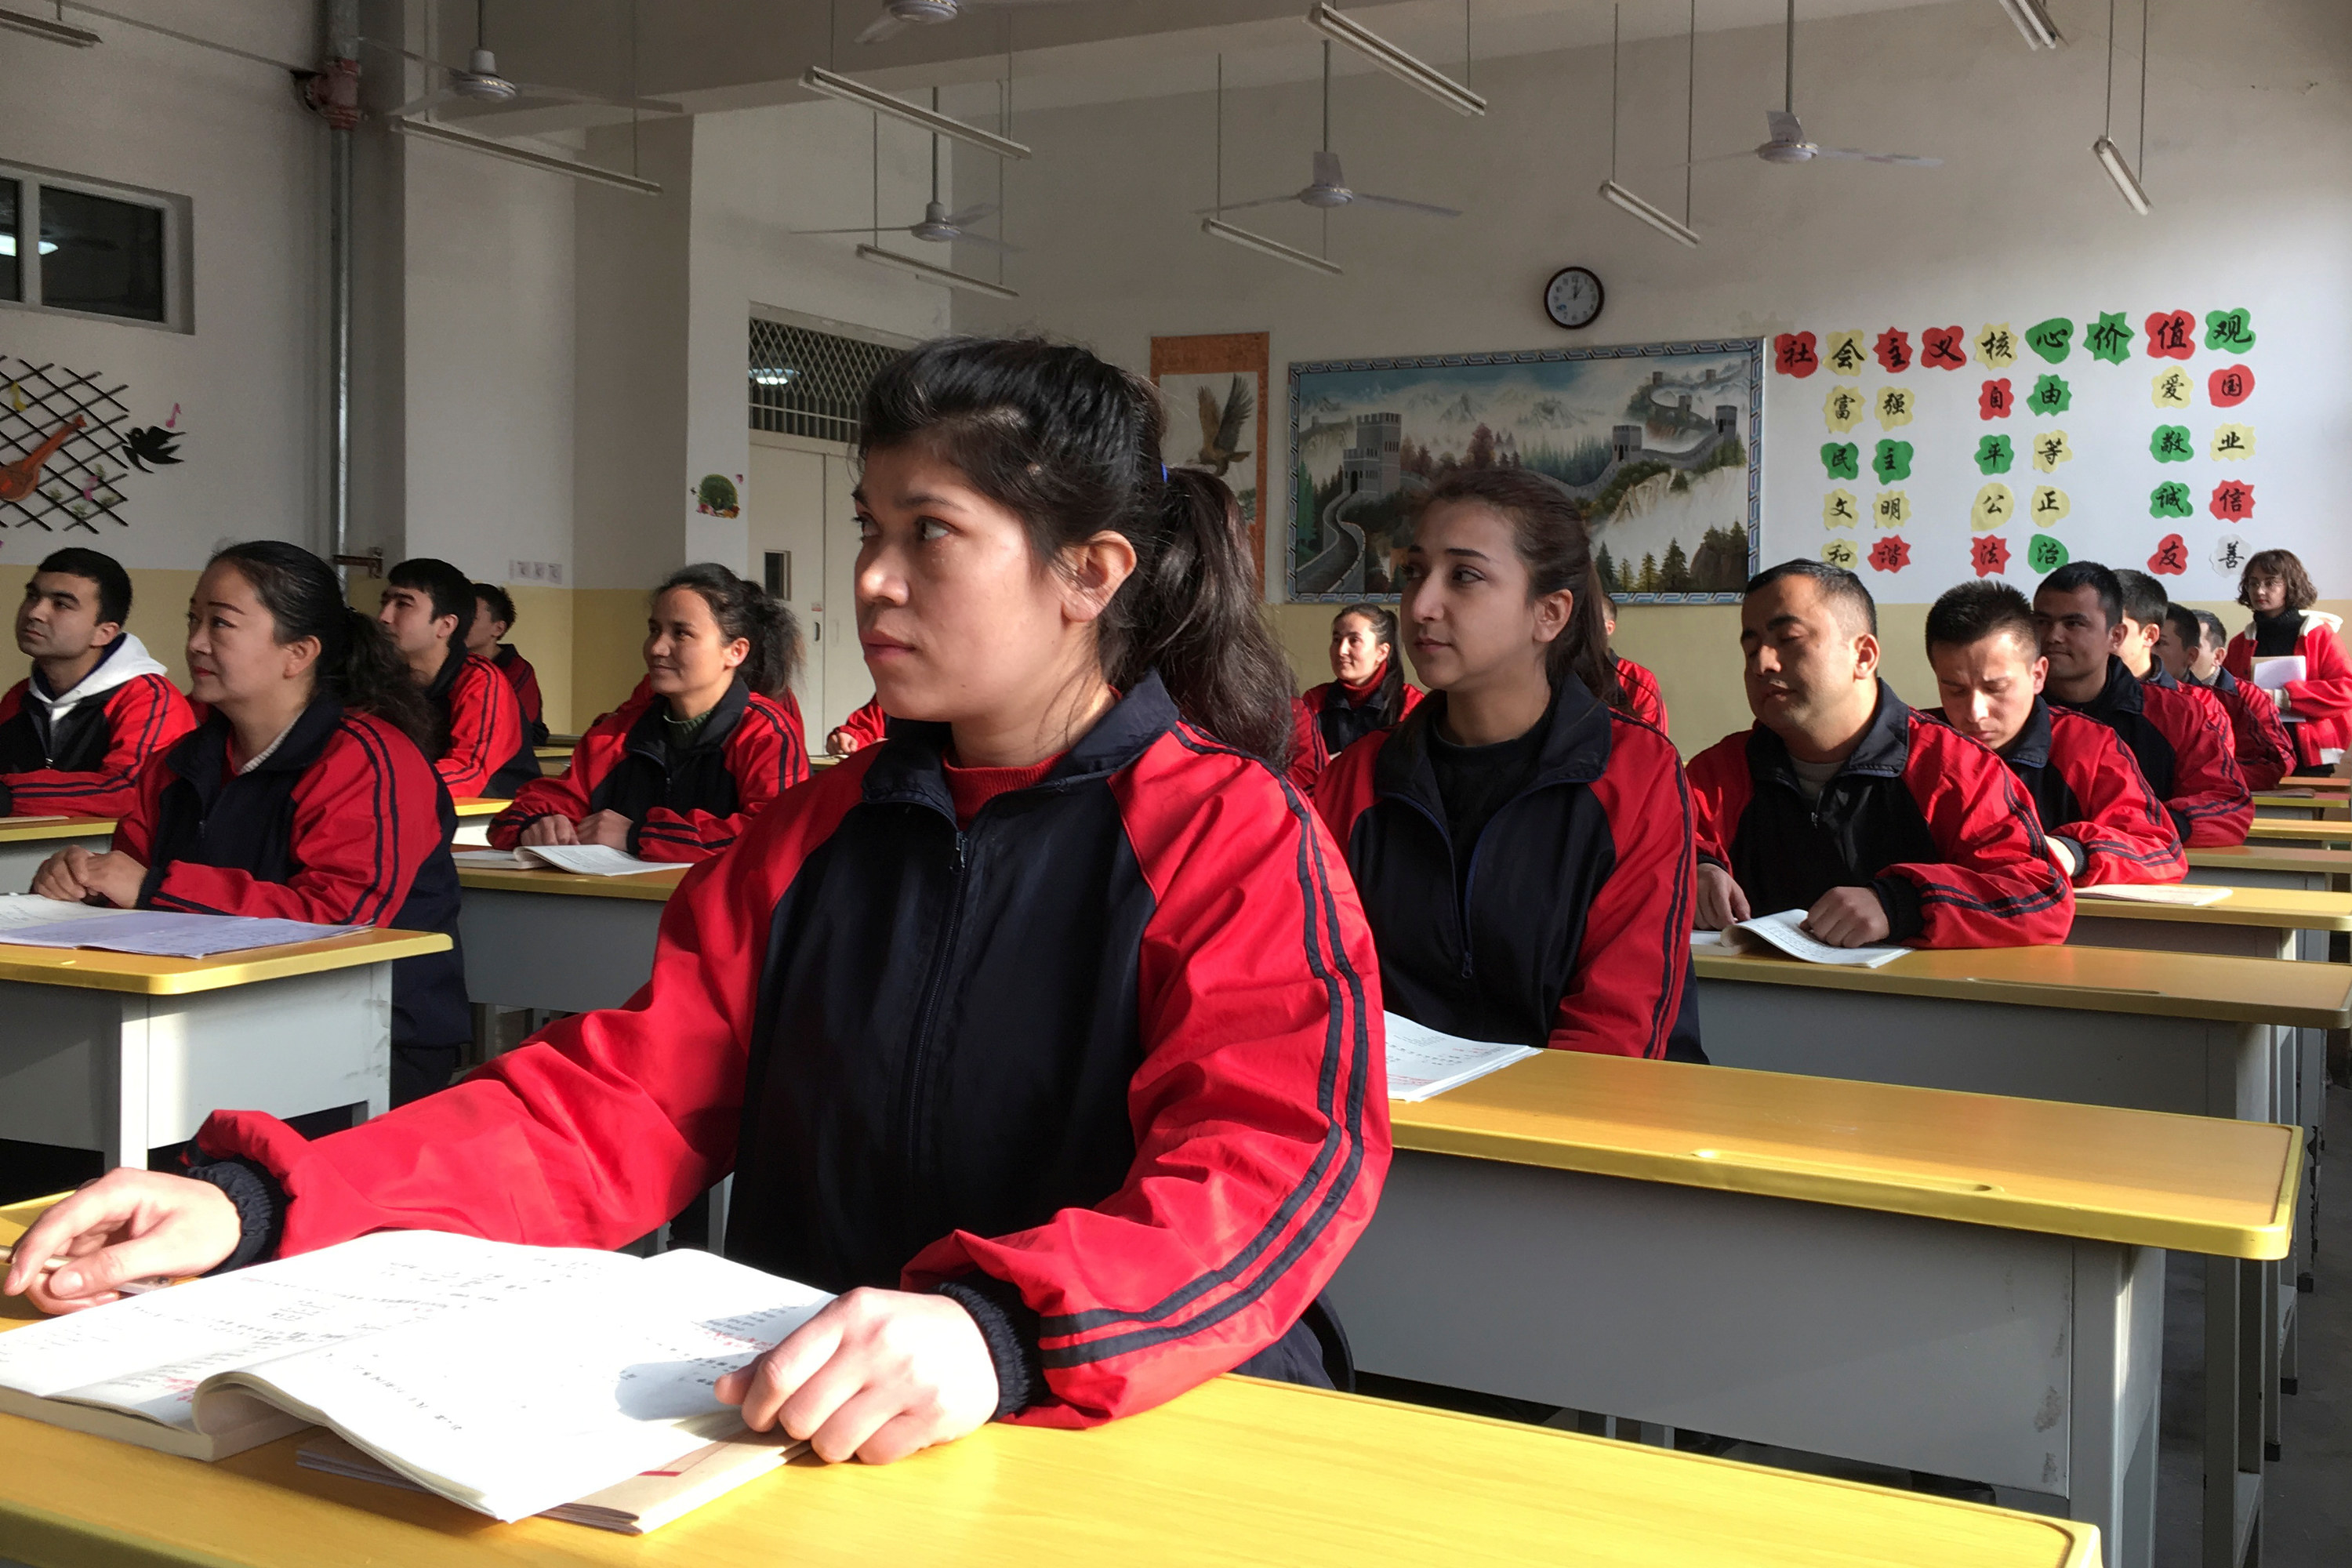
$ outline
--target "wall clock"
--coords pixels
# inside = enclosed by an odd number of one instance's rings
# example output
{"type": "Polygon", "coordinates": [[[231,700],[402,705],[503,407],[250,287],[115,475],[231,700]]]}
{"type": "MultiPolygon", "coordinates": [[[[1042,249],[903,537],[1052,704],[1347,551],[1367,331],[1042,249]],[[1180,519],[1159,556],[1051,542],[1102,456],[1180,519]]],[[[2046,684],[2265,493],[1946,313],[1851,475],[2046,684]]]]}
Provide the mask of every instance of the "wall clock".
{"type": "Polygon", "coordinates": [[[1572,266],[1561,268],[1550,278],[1544,290],[1544,306],[1549,318],[1564,329],[1580,329],[1591,324],[1601,314],[1605,300],[1604,289],[1597,275],[1584,267],[1572,266]]]}

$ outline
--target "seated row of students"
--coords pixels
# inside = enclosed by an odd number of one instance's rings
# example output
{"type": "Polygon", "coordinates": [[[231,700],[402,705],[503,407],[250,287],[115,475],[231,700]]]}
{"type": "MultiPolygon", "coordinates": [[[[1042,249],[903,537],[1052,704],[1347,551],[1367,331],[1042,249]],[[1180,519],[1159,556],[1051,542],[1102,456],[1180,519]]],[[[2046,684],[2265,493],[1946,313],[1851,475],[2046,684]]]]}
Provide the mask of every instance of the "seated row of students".
{"type": "Polygon", "coordinates": [[[2296,768],[2295,747],[2272,693],[2234,677],[2221,663],[2231,637],[2217,616],[2175,604],[2167,606],[2165,628],[2156,651],[2167,672],[2184,688],[2206,692],[2219,704],[2231,730],[2235,760],[2252,790],[2270,791],[2296,768]]]}
{"type": "Polygon", "coordinates": [[[474,584],[452,563],[434,558],[412,558],[393,567],[387,574],[378,618],[424,691],[436,721],[432,743],[426,748],[452,797],[511,798],[520,785],[541,773],[514,684],[488,659],[468,651],[464,634],[478,615],[474,584]]]}

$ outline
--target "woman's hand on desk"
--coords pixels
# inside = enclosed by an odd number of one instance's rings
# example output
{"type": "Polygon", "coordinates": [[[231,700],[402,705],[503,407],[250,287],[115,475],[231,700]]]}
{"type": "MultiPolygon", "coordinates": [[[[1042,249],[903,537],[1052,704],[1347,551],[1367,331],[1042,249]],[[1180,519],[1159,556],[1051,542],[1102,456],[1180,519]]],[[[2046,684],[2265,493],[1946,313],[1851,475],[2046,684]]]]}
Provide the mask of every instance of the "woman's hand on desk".
{"type": "Polygon", "coordinates": [[[994,1366],[979,1326],[963,1308],[947,1297],[859,1288],[836,1299],[761,1359],[719,1379],[716,1391],[720,1400],[741,1405],[743,1422],[756,1431],[781,1426],[791,1437],[807,1439],[821,1458],[883,1463],[968,1435],[992,1417],[1000,1397],[994,1366]]]}
{"type": "Polygon", "coordinates": [[[1883,942],[1891,935],[1891,925],[1884,904],[1874,888],[1838,887],[1830,890],[1811,906],[1802,928],[1815,939],[1830,946],[1851,948],[1883,942]]]}
{"type": "Polygon", "coordinates": [[[572,822],[557,815],[536,817],[525,826],[518,841],[524,846],[566,846],[579,844],[581,840],[572,822]]]}
{"type": "Polygon", "coordinates": [[[188,1178],[122,1166],[51,1206],[16,1243],[0,1292],[26,1296],[45,1313],[68,1312],[114,1301],[122,1281],[202,1275],[229,1257],[240,1240],[240,1219],[236,1206],[218,1186],[188,1178]],[[44,1262],[59,1257],[68,1260],[52,1272],[43,1273],[44,1262]]]}
{"type": "Polygon", "coordinates": [[[592,814],[577,825],[577,842],[585,845],[599,845],[625,851],[629,848],[628,838],[634,824],[630,818],[618,812],[604,810],[592,814]]]}
{"type": "Polygon", "coordinates": [[[79,846],[69,846],[46,861],[36,875],[31,891],[42,897],[78,903],[95,894],[121,909],[135,908],[146,874],[146,867],[123,852],[92,853],[79,846]]]}

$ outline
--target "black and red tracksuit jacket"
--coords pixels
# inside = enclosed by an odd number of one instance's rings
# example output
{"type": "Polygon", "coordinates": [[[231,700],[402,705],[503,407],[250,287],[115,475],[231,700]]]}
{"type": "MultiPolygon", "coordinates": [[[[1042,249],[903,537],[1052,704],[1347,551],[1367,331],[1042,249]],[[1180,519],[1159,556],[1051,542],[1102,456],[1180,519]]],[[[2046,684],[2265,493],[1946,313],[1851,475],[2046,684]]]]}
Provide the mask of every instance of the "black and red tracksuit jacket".
{"type": "Polygon", "coordinates": [[[886,738],[888,718],[882,710],[877,695],[854,711],[826,737],[829,742],[833,734],[844,735],[853,742],[853,750],[878,743],[886,738]]]}
{"type": "Polygon", "coordinates": [[[2132,675],[2118,658],[2109,656],[2105,687],[2089,703],[2071,704],[2053,700],[2053,706],[2071,709],[2112,728],[2133,754],[2154,793],[2169,813],[2183,844],[2191,847],[2242,844],[2254,815],[2251,793],[2233,759],[2234,743],[2222,715],[2197,694],[2183,689],[2158,667],[2146,680],[2132,675]]]}
{"type": "Polygon", "coordinates": [[[1655,675],[1644,667],[1612,654],[1615,663],[1615,671],[1624,696],[1627,710],[1662,733],[1669,733],[1667,710],[1655,675]]]}
{"type": "MultiPolygon", "coordinates": [[[[1378,681],[1360,695],[1336,680],[1314,687],[1293,699],[1293,735],[1288,775],[1296,787],[1311,797],[1325,769],[1352,744],[1381,729],[1378,707],[1378,681]]],[[[1425,694],[1408,682],[1402,685],[1399,717],[1412,714],[1425,694]]]]}
{"type": "Polygon", "coordinates": [[[1684,1009],[1695,895],[1692,806],[1673,746],[1651,727],[1606,708],[1580,683],[1565,682],[1555,694],[1535,775],[1527,789],[1495,812],[1475,844],[1454,844],[1428,751],[1431,728],[1444,718],[1444,694],[1434,695],[1400,725],[1355,743],[1325,773],[1316,802],[1346,853],[1376,940],[1386,1005],[1401,1015],[1459,1037],[1636,1057],[1699,1056],[1696,1009],[1684,1009]],[[1457,858],[1467,856],[1467,884],[1456,878],[1457,858]]]}
{"type": "MultiPolygon", "coordinates": [[[[457,941],[458,884],[447,845],[457,823],[448,795],[415,742],[388,723],[320,696],[305,710],[276,749],[251,773],[236,775],[228,764],[231,725],[217,713],[151,763],[142,777],[139,798],[117,827],[112,847],[147,867],[140,908],[440,931],[457,941]]],[[[461,952],[451,951],[394,961],[391,1039],[394,1046],[448,1046],[472,1038],[461,952]]]]}
{"type": "MultiPolygon", "coordinates": [[[[2305,660],[2305,679],[2284,683],[2290,707],[2286,711],[2299,721],[2286,725],[2294,742],[2299,769],[2326,766],[2352,743],[2352,665],[2341,643],[2341,620],[2332,614],[2309,608],[2294,612],[2290,625],[2284,614],[2266,622],[2258,616],[2227,644],[2222,665],[2237,680],[2252,684],[2257,657],[2289,656],[2305,660]]],[[[2252,700],[2263,700],[2258,688],[2252,700]]]]}
{"type": "Polygon", "coordinates": [[[491,661],[514,689],[521,712],[528,743],[535,748],[548,743],[549,731],[543,717],[543,700],[533,665],[511,645],[499,644],[491,661]]]}
{"type": "Polygon", "coordinates": [[[2216,668],[2211,682],[2182,681],[2182,686],[2205,692],[2218,703],[2231,728],[2234,759],[2252,791],[2272,790],[2296,766],[2295,749],[2287,726],[2280,718],[2275,702],[2263,691],[2238,679],[2225,668],[2216,668]]]}
{"type": "Polygon", "coordinates": [[[2077,888],[2107,884],[2179,882],[2188,872],[2185,852],[2172,821],[2116,734],[2104,724],[2037,698],[2026,726],[2000,755],[2033,803],[2046,837],[2067,844],[2078,868],[2072,879],[2077,888]]]}
{"type": "Polygon", "coordinates": [[[1728,869],[1757,915],[1810,908],[1832,888],[1872,887],[1886,910],[1892,941],[1927,948],[2061,944],[2072,927],[2073,892],[2051,859],[2037,816],[2011,771],[1990,749],[1910,710],[1881,679],[1876,710],[1861,742],[1815,804],[1806,801],[1783,742],[1762,723],[1720,741],[1689,763],[1699,857],[1728,869]]]}
{"type": "Polygon", "coordinates": [[[158,753],[192,730],[195,721],[185,697],[163,675],[141,675],[75,706],[63,721],[46,722],[37,704],[26,701],[29,680],[19,682],[0,698],[0,814],[121,817],[138,798],[141,774],[158,753]]]}
{"type": "Polygon", "coordinates": [[[538,760],[526,733],[514,688],[491,662],[452,644],[440,671],[425,691],[444,738],[444,749],[433,763],[453,798],[511,798],[525,781],[541,776],[538,760]]]}
{"type": "Polygon", "coordinates": [[[297,1254],[383,1228],[435,1228],[535,1244],[615,1247],[653,1229],[732,1169],[728,1256],[824,1288],[947,1289],[974,1312],[995,1358],[1007,1414],[1041,1425],[1087,1425],[1157,1405],[1274,1345],[1297,1326],[1373,1211],[1390,1156],[1381,997],[1370,935],[1337,849],[1307,805],[1265,764],[1182,722],[1157,676],[1147,676],[1034,786],[997,795],[961,830],[943,768],[947,727],[912,723],[777,800],[732,852],[694,867],[666,907],[651,981],[625,1007],[565,1018],[446,1091],[314,1143],[257,1112],[215,1113],[200,1134],[205,1152],[257,1162],[284,1190],[282,1251],[297,1254]]]}
{"type": "Polygon", "coordinates": [[[751,819],[786,789],[810,776],[806,750],[796,721],[779,704],[751,693],[739,675],[683,752],[672,755],[664,731],[667,700],[649,694],[599,720],[578,742],[563,775],[529,780],[488,827],[488,842],[496,848],[512,848],[531,821],[554,815],[574,823],[595,812],[614,810],[632,820],[627,850],[648,860],[687,862],[706,858],[732,846],[751,819]]]}

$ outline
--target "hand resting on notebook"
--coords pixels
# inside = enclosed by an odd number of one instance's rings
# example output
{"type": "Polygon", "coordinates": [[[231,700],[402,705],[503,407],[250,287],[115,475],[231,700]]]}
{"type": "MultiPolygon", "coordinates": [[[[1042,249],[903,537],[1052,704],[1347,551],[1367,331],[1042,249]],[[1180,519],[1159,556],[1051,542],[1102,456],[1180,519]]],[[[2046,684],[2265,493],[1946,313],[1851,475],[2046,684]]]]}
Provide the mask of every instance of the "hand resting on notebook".
{"type": "Polygon", "coordinates": [[[146,867],[126,853],[118,850],[96,855],[79,845],[70,845],[44,862],[37,874],[30,890],[40,896],[77,903],[95,893],[121,910],[135,908],[146,874],[146,867]]]}
{"type": "Polygon", "coordinates": [[[626,851],[633,822],[619,811],[596,811],[575,824],[559,815],[537,817],[525,827],[519,841],[523,845],[600,845],[626,851]]]}

